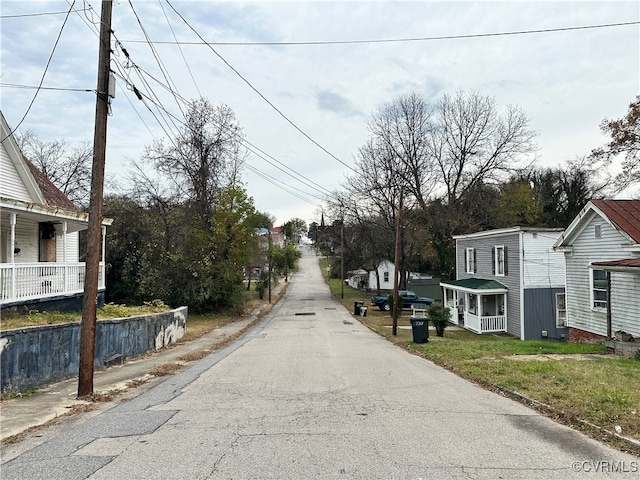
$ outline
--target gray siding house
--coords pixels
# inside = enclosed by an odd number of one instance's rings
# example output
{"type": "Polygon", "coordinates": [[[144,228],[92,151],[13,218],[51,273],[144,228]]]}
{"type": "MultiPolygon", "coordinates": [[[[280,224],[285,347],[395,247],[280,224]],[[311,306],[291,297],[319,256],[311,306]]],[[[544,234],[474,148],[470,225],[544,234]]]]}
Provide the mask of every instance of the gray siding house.
{"type": "Polygon", "coordinates": [[[624,333],[640,339],[640,200],[593,200],[588,203],[555,244],[555,249],[565,255],[567,278],[567,321],[570,332],[570,339],[576,341],[597,341],[619,337],[624,333]]]}
{"type": "Polygon", "coordinates": [[[562,229],[512,227],[508,228],[455,236],[456,246],[456,280],[441,282],[446,306],[451,309],[451,321],[476,333],[506,332],[523,340],[538,339],[548,339],[565,340],[568,335],[566,324],[565,280],[564,257],[552,249],[561,233],[562,229]]]}

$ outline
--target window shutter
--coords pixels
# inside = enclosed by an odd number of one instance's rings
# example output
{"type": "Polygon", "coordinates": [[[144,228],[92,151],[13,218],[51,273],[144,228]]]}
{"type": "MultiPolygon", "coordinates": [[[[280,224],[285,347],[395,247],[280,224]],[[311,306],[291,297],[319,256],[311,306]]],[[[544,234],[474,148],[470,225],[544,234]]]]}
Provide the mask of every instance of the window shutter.
{"type": "Polygon", "coordinates": [[[503,253],[504,251],[504,274],[505,276],[508,275],[508,250],[506,244],[504,247],[503,253]]]}
{"type": "Polygon", "coordinates": [[[492,248],[492,262],[491,260],[492,268],[492,274],[495,275],[496,271],[496,248],[494,248],[496,247],[492,248]]]}
{"type": "Polygon", "coordinates": [[[473,252],[473,273],[477,273],[477,261],[476,250],[474,247],[473,252]]]}

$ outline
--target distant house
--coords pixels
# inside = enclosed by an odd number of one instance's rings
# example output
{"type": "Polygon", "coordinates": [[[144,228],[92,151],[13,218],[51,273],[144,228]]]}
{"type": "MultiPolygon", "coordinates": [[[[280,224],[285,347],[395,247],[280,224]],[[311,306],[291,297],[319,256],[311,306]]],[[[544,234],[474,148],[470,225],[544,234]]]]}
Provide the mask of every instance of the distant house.
{"type": "Polygon", "coordinates": [[[567,319],[570,341],[599,341],[623,336],[619,331],[640,339],[640,200],[591,200],[572,222],[555,244],[555,249],[565,255],[567,278],[567,319]]]}
{"type": "Polygon", "coordinates": [[[388,260],[382,260],[375,268],[369,272],[368,279],[368,288],[372,290],[377,290],[378,288],[382,291],[389,291],[394,289],[394,283],[395,267],[394,263],[388,260]]]}
{"type": "Polygon", "coordinates": [[[456,280],[441,281],[445,303],[451,310],[451,322],[477,333],[505,332],[523,340],[536,339],[552,339],[563,340],[567,338],[564,257],[552,249],[561,233],[561,229],[517,227],[454,236],[456,243],[456,280]]]}
{"type": "Polygon", "coordinates": [[[357,289],[363,289],[367,288],[367,280],[370,273],[365,270],[361,268],[359,269],[347,272],[348,274],[347,284],[351,287],[357,289]]]}
{"type": "MultiPolygon", "coordinates": [[[[29,161],[22,154],[3,115],[0,111],[0,137],[2,141],[0,152],[0,309],[24,306],[41,309],[81,309],[84,286],[85,264],[79,261],[79,232],[88,227],[88,215],[82,212],[29,161]]],[[[103,226],[102,260],[99,273],[99,301],[104,301],[105,283],[104,258],[104,232],[111,219],[104,219],[103,226]]]]}

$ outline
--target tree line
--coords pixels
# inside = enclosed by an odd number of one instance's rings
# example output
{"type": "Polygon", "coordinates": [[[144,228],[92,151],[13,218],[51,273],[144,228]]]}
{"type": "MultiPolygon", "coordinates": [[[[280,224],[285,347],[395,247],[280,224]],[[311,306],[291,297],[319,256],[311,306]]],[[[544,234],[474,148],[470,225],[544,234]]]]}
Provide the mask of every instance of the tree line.
{"type": "MultiPolygon", "coordinates": [[[[275,219],[270,214],[257,211],[241,180],[242,167],[246,156],[243,146],[244,136],[233,111],[224,104],[215,106],[205,99],[198,99],[190,104],[177,133],[171,138],[157,140],[146,147],[142,156],[133,166],[129,178],[130,189],[125,193],[113,193],[105,196],[103,214],[113,219],[106,236],[106,301],[135,304],[158,298],[171,306],[188,305],[192,311],[223,310],[239,311],[245,303],[244,291],[251,288],[252,272],[270,263],[274,277],[287,274],[294,269],[299,255],[295,246],[302,225],[306,232],[304,221],[295,218],[285,224],[286,245],[268,246],[259,231],[272,229],[275,219]]],[[[91,173],[91,152],[89,147],[70,149],[65,141],[44,143],[31,131],[17,138],[24,154],[60,188],[81,207],[87,207],[91,173]]],[[[261,286],[274,279],[262,274],[261,286]]]]}
{"type": "MultiPolygon", "coordinates": [[[[603,120],[601,130],[612,138],[609,143],[588,153],[552,167],[539,167],[536,154],[535,134],[525,113],[517,106],[509,106],[500,112],[493,98],[461,90],[453,95],[444,95],[434,103],[415,93],[407,94],[379,107],[369,121],[370,138],[358,151],[355,162],[357,174],[348,175],[341,189],[335,192],[329,202],[327,215],[335,220],[324,228],[316,223],[311,225],[310,235],[324,254],[343,256],[346,271],[363,267],[371,271],[384,259],[393,259],[397,231],[401,233],[400,272],[412,271],[429,272],[446,279],[455,278],[453,235],[513,226],[532,226],[565,228],[591,198],[605,197],[640,181],[640,165],[638,154],[640,143],[640,96],[630,105],[627,116],[619,120],[603,120]],[[622,172],[616,176],[608,172],[611,161],[618,155],[623,156],[622,172]]],[[[340,276],[340,262],[334,262],[333,276],[340,276]]]]}
{"type": "MultiPolygon", "coordinates": [[[[447,279],[455,277],[453,235],[516,225],[565,228],[590,198],[608,196],[640,181],[640,96],[631,103],[627,114],[619,120],[604,119],[600,127],[611,141],[583,155],[548,168],[537,165],[535,136],[526,114],[515,105],[500,111],[492,97],[461,90],[431,103],[416,92],[400,96],[375,110],[369,122],[369,140],[357,150],[354,172],[326,202],[326,214],[334,220],[326,227],[313,222],[308,233],[325,255],[343,255],[346,269],[373,268],[383,260],[394,258],[396,231],[401,230],[401,270],[429,272],[447,279]],[[623,157],[621,174],[608,174],[613,158],[623,157]]],[[[298,261],[294,246],[307,229],[302,219],[292,219],[283,226],[290,243],[274,250],[269,260],[257,231],[273,227],[273,216],[256,210],[240,179],[246,155],[243,132],[232,110],[224,104],[213,106],[207,99],[198,99],[190,104],[183,124],[175,136],[149,144],[129,175],[130,191],[105,196],[104,215],[115,219],[107,234],[107,300],[128,303],[159,298],[171,305],[188,305],[195,310],[240,308],[244,289],[251,287],[251,267],[269,262],[284,276],[298,261]]],[[[32,131],[16,138],[26,156],[80,207],[86,207],[89,194],[91,154],[89,145],[72,148],[64,141],[43,143],[32,131]]],[[[266,286],[264,275],[256,278],[259,288],[266,286]]],[[[339,276],[337,261],[333,274],[339,276]]]]}

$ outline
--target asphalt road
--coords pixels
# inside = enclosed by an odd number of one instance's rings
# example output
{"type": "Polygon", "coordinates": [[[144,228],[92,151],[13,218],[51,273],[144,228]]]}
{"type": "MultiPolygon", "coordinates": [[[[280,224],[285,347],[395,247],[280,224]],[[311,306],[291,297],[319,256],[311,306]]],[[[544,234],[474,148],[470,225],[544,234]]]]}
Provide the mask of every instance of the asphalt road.
{"type": "Polygon", "coordinates": [[[137,397],[65,429],[48,440],[3,464],[0,471],[2,479],[341,479],[554,478],[639,478],[640,460],[607,447],[506,398],[484,390],[419,357],[405,352],[368,330],[332,298],[321,277],[316,257],[306,252],[284,298],[258,326],[236,342],[198,362],[137,397]]]}

